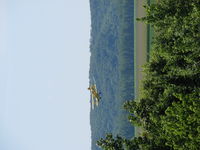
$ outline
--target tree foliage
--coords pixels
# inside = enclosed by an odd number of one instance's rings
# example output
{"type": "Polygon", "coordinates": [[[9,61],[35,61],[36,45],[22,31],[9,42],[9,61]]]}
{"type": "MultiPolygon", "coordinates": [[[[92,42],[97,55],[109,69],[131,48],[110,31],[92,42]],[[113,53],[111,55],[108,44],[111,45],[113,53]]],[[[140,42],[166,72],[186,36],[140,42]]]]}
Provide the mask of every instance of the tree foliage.
{"type": "Polygon", "coordinates": [[[136,144],[136,149],[149,150],[161,149],[163,150],[174,149],[195,150],[200,149],[200,70],[200,0],[194,0],[184,1],[182,0],[162,0],[157,3],[149,6],[145,6],[147,11],[147,16],[141,19],[139,19],[149,24],[154,28],[155,36],[149,62],[144,66],[145,77],[138,102],[134,101],[125,102],[125,108],[130,112],[129,119],[131,123],[139,125],[143,130],[143,135],[140,137],[134,138],[134,140],[129,140],[129,144],[136,144]]]}

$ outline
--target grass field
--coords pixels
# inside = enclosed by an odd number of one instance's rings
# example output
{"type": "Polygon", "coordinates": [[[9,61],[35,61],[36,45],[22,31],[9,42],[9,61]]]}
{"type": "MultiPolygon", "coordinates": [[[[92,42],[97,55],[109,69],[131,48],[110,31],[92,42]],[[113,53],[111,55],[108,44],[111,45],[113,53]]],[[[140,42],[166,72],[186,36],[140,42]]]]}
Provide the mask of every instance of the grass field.
{"type": "MultiPolygon", "coordinates": [[[[140,94],[140,90],[139,90],[141,85],[141,81],[143,78],[142,67],[145,63],[147,59],[147,26],[142,22],[135,21],[135,87],[136,99],[140,94]]],[[[135,0],[135,19],[138,18],[144,17],[145,15],[145,10],[143,6],[145,4],[146,0],[135,0]]],[[[141,133],[141,129],[137,127],[135,129],[135,136],[139,136],[141,133]]]]}
{"type": "MultiPolygon", "coordinates": [[[[135,23],[134,21],[135,27],[135,39],[134,43],[135,55],[135,67],[134,65],[135,71],[135,86],[136,100],[140,94],[140,92],[141,82],[144,76],[142,69],[142,66],[147,62],[149,58],[149,54],[151,46],[153,34],[153,30],[151,26],[149,25],[144,24],[146,23],[136,21],[136,18],[140,18],[145,16],[146,15],[145,10],[143,6],[147,3],[150,4],[154,2],[154,0],[147,0],[149,1],[143,0],[134,0],[135,4],[134,8],[135,14],[135,23]]],[[[135,136],[139,136],[140,135],[142,131],[139,127],[135,127],[135,136]]]]}

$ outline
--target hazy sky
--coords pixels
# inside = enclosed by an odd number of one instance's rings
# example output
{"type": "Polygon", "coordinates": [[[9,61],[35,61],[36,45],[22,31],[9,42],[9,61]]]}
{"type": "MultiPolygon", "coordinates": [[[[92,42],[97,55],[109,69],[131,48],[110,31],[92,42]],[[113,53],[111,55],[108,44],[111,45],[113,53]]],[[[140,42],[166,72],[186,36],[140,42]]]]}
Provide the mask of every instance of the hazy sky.
{"type": "Polygon", "coordinates": [[[90,150],[90,137],[89,114],[90,109],[89,100],[89,93],[87,90],[88,83],[89,59],[89,41],[90,23],[89,0],[0,0],[0,150],[90,150]]]}

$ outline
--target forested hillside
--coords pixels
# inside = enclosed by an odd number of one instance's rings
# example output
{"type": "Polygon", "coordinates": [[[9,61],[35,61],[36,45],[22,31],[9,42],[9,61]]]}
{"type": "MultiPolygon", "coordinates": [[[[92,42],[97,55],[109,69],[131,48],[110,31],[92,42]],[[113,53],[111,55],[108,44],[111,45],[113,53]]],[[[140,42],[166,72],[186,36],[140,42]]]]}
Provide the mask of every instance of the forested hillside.
{"type": "Polygon", "coordinates": [[[134,129],[127,120],[127,112],[123,111],[122,105],[125,100],[129,100],[134,98],[134,48],[134,40],[133,11],[133,0],[124,0],[123,2],[118,0],[90,0],[91,18],[91,32],[90,49],[91,53],[90,64],[90,85],[96,82],[97,88],[101,93],[102,98],[100,102],[98,107],[93,110],[91,108],[90,116],[90,120],[92,135],[91,134],[92,142],[92,150],[100,149],[96,145],[96,141],[103,137],[105,137],[106,133],[111,133],[115,135],[119,134],[127,138],[131,138],[134,134],[134,129]]]}

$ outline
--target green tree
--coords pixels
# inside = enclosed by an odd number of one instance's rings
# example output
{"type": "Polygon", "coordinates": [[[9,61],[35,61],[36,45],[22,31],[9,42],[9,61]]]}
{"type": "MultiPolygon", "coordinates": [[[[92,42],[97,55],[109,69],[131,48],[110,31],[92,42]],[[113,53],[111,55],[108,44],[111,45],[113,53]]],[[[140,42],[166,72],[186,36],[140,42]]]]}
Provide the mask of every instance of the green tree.
{"type": "Polygon", "coordinates": [[[118,136],[114,139],[112,135],[113,134],[107,134],[106,138],[104,139],[99,139],[101,140],[97,141],[97,145],[106,150],[123,150],[123,138],[119,136],[118,136]]]}

